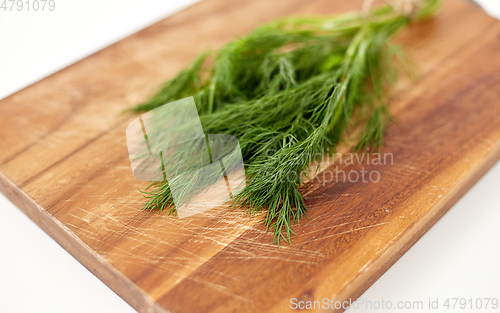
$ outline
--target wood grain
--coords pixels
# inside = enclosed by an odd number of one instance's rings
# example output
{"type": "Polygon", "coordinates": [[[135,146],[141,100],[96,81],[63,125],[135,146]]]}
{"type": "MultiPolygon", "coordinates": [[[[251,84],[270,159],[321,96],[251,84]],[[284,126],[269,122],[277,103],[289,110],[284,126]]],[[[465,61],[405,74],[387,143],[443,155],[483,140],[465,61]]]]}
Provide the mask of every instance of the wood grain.
{"type": "Polygon", "coordinates": [[[261,215],[249,218],[243,209],[231,210],[222,207],[185,219],[139,211],[143,200],[137,189],[146,185],[132,176],[126,149],[125,128],[136,117],[120,112],[147,98],[161,82],[175,74],[201,51],[219,46],[264,22],[280,16],[333,14],[361,7],[359,1],[322,0],[310,1],[244,1],[206,0],[103,50],[1,101],[0,106],[0,190],[45,231],[93,273],[140,312],[290,312],[290,300],[356,299],[431,227],[500,157],[500,24],[469,3],[458,0],[446,1],[442,13],[435,19],[413,25],[397,38],[420,69],[417,81],[401,80],[393,91],[391,104],[394,120],[382,152],[393,156],[393,161],[380,166],[368,163],[350,165],[334,164],[325,171],[376,171],[381,174],[378,183],[329,182],[321,173],[305,187],[310,220],[302,221],[291,246],[274,247],[271,233],[265,233],[261,215]]]}

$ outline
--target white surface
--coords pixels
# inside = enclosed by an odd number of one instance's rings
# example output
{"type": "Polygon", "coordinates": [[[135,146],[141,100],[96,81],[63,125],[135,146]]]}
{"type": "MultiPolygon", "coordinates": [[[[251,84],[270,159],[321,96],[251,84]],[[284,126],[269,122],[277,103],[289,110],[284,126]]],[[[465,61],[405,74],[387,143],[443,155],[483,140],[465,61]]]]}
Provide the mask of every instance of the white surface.
{"type": "MultiPolygon", "coordinates": [[[[500,164],[498,164],[463,198],[412,248],[379,280],[360,298],[372,301],[423,301],[426,305],[429,298],[464,297],[500,297],[500,257],[499,252],[500,228],[497,223],[500,219],[500,164]]],[[[156,0],[139,1],[56,1],[56,10],[52,12],[0,12],[0,99],[144,27],[193,1],[187,0],[173,2],[156,0]]],[[[0,300],[0,312],[76,312],[134,312],[129,306],[51,239],[4,197],[0,195],[0,300]]],[[[490,312],[483,310],[419,310],[419,312],[490,312]]],[[[347,312],[384,312],[384,310],[367,310],[361,308],[357,310],[351,309],[347,312]]]]}
{"type": "Polygon", "coordinates": [[[495,18],[500,19],[500,0],[473,0],[477,3],[490,15],[495,18]]]}
{"type": "Polygon", "coordinates": [[[4,196],[0,193],[0,246],[0,312],[12,313],[25,312],[47,312],[60,313],[76,312],[111,313],[115,312],[126,313],[136,312],[132,308],[92,274],[46,234],[4,196]]]}

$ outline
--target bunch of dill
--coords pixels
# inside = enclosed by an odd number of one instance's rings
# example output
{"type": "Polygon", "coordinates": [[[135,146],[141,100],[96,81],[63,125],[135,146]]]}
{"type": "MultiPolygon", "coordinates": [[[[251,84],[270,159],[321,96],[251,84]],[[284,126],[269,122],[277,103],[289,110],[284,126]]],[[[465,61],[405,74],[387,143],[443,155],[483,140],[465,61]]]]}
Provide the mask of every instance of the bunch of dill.
{"type": "MultiPolygon", "coordinates": [[[[267,210],[265,225],[274,232],[274,242],[279,245],[281,238],[288,242],[293,231],[290,227],[306,215],[307,209],[299,189],[309,177],[309,165],[323,153],[333,152],[357,112],[363,117],[364,126],[356,149],[380,146],[389,120],[389,115],[383,100],[384,90],[395,78],[394,60],[401,56],[399,48],[388,43],[389,39],[415,19],[396,11],[391,5],[373,9],[368,16],[360,12],[349,13],[333,17],[291,18],[280,19],[258,28],[248,35],[228,43],[217,51],[203,53],[191,65],[165,84],[150,100],[133,108],[137,112],[148,111],[169,102],[190,96],[194,96],[205,134],[229,134],[238,137],[246,167],[247,185],[233,200],[233,204],[244,205],[252,215],[261,210],[267,210]]],[[[176,213],[168,181],[153,182],[143,193],[147,199],[143,209],[161,211],[168,207],[171,213],[176,213]]],[[[424,0],[414,17],[420,19],[432,16],[440,4],[440,0],[424,0]]]]}

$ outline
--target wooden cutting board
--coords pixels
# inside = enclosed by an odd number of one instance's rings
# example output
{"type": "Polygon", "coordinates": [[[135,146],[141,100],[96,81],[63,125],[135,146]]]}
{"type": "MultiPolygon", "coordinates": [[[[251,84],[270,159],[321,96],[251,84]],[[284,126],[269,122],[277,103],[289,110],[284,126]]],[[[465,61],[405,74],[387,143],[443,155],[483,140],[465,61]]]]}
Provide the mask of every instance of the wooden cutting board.
{"type": "Polygon", "coordinates": [[[381,173],[378,183],[327,182],[321,174],[305,188],[310,221],[302,220],[291,243],[279,249],[272,243],[272,234],[264,231],[262,215],[249,218],[243,209],[217,208],[186,219],[140,211],[143,199],[137,189],[147,185],[133,177],[126,149],[125,128],[136,116],[120,113],[124,109],[148,98],[162,81],[173,76],[203,50],[217,47],[273,18],[290,15],[333,14],[362,7],[360,1],[322,0],[309,1],[223,0],[206,0],[160,22],[5,99],[0,102],[0,190],[45,231],[93,273],[140,312],[288,312],[291,297],[303,301],[330,298],[337,300],[356,299],[406,251],[500,158],[500,22],[489,17],[473,4],[459,0],[446,0],[442,13],[434,19],[414,25],[397,38],[415,62],[420,72],[416,81],[401,80],[394,89],[391,107],[395,120],[387,135],[383,153],[392,154],[394,160],[385,164],[334,165],[330,169],[347,172],[365,170],[381,173]]]}

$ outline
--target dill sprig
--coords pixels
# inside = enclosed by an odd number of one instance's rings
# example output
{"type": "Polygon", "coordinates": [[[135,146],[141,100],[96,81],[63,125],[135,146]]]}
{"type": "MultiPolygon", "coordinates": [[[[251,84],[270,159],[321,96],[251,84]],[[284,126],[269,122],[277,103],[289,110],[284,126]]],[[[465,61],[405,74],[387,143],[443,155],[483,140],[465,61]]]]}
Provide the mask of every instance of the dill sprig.
{"type": "MultiPolygon", "coordinates": [[[[357,111],[364,125],[355,149],[381,146],[390,118],[384,99],[384,92],[395,79],[394,59],[400,59],[401,51],[387,41],[411,22],[411,18],[396,12],[390,5],[371,10],[369,17],[357,12],[332,17],[288,18],[277,20],[258,28],[251,33],[227,44],[217,51],[203,53],[189,66],[168,82],[149,100],[133,108],[135,112],[148,111],[169,102],[190,96],[194,96],[205,134],[229,134],[238,138],[246,168],[247,185],[233,200],[233,205],[242,205],[248,208],[251,215],[263,210],[268,210],[264,222],[267,229],[274,231],[274,242],[279,245],[281,239],[290,242],[293,224],[307,216],[307,209],[300,188],[319,168],[311,172],[308,168],[324,153],[334,153],[337,145],[350,126],[357,111]]],[[[143,209],[175,212],[172,195],[167,181],[156,181],[142,191],[147,200],[143,209]]],[[[440,0],[424,0],[417,17],[427,18],[436,12],[440,0]]],[[[189,193],[190,183],[186,181],[185,192],[189,193]]]]}

